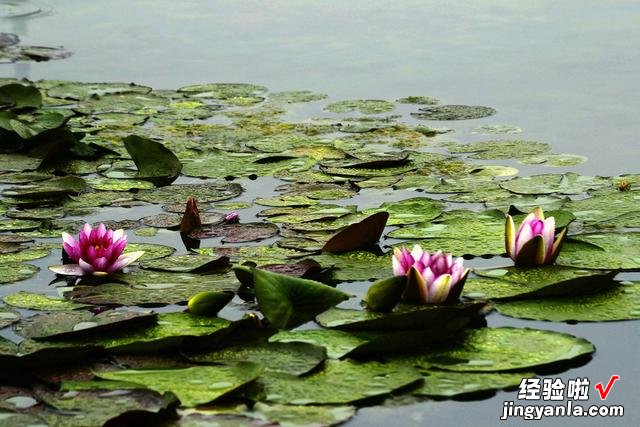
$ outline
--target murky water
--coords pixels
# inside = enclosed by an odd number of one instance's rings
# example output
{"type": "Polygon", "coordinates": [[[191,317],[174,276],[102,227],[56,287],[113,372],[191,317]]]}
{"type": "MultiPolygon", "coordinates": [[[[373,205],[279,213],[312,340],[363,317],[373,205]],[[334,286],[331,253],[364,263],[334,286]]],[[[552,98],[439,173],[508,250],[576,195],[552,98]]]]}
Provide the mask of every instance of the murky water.
{"type": "MultiPolygon", "coordinates": [[[[159,88],[174,88],[191,83],[237,81],[263,84],[274,90],[306,89],[329,94],[333,99],[364,98],[390,99],[410,95],[431,95],[446,103],[488,105],[499,110],[490,123],[517,125],[525,131],[518,138],[548,142],[556,151],[586,155],[591,161],[570,170],[581,173],[605,175],[638,172],[640,123],[640,48],[640,1],[599,2],[595,1],[459,1],[451,2],[407,0],[393,2],[374,0],[342,2],[318,1],[215,1],[115,0],[103,1],[61,0],[45,3],[14,0],[11,7],[42,12],[0,20],[0,31],[18,33],[25,44],[60,45],[76,53],[68,60],[0,66],[0,76],[95,81],[133,81],[159,88]]],[[[634,385],[640,378],[637,357],[640,352],[637,322],[568,325],[508,319],[508,324],[559,330],[587,338],[597,346],[597,353],[588,364],[551,377],[588,377],[593,385],[615,374],[621,375],[606,403],[626,405],[623,419],[544,419],[536,425],[640,425],[640,399],[634,385]]],[[[363,408],[349,425],[521,425],[521,420],[499,421],[504,400],[516,400],[516,392],[500,392],[491,399],[471,402],[429,401],[408,406],[363,408]]],[[[486,138],[469,133],[476,125],[471,121],[455,124],[459,132],[450,136],[466,142],[486,138]]],[[[491,314],[489,325],[507,324],[506,318],[491,314]]],[[[602,403],[592,386],[589,404],[602,403]]]]}

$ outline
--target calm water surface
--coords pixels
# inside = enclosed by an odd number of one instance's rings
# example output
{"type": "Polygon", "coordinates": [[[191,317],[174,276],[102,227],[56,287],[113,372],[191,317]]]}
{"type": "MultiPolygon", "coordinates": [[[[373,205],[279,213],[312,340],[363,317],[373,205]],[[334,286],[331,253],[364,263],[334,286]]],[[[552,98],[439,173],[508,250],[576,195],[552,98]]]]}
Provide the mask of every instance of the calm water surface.
{"type": "MultiPolygon", "coordinates": [[[[394,99],[410,95],[433,95],[448,104],[488,105],[498,109],[498,114],[482,123],[519,125],[525,132],[517,137],[550,143],[555,151],[585,155],[591,161],[570,170],[586,174],[608,175],[639,172],[640,98],[640,2],[636,1],[441,1],[218,1],[112,0],[106,1],[54,0],[37,4],[46,12],[22,18],[0,19],[0,31],[18,33],[27,45],[61,45],[75,53],[70,59],[45,63],[0,65],[0,76],[91,81],[132,81],[160,88],[175,88],[187,84],[228,81],[260,83],[275,91],[304,89],[329,94],[331,100],[354,98],[394,99]]],[[[640,350],[637,322],[568,325],[508,319],[495,314],[488,317],[489,324],[537,327],[567,332],[590,339],[598,348],[592,362],[558,375],[565,379],[587,376],[593,385],[617,373],[622,378],[613,388],[606,403],[626,405],[623,419],[544,419],[535,425],[640,426],[640,404],[636,384],[640,377],[637,361],[640,350]]],[[[516,400],[516,392],[508,391],[486,400],[469,402],[431,401],[390,408],[365,408],[348,424],[352,426],[403,425],[522,425],[522,420],[499,421],[504,400],[516,400]]],[[[470,134],[477,125],[476,121],[456,122],[454,140],[469,141],[488,138],[470,134]]],[[[602,403],[592,387],[590,404],[602,403]]]]}

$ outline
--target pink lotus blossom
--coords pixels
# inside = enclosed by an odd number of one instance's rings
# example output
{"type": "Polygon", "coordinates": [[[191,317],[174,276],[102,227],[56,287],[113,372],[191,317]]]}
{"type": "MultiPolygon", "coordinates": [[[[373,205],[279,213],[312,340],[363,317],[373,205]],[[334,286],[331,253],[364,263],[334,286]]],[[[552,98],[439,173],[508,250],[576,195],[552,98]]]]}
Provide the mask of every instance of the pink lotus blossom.
{"type": "Polygon", "coordinates": [[[403,300],[410,303],[425,304],[434,304],[445,303],[457,300],[460,295],[470,269],[463,268],[463,258],[453,259],[452,254],[448,254],[438,251],[432,254],[422,249],[420,245],[416,245],[410,252],[405,248],[394,248],[392,262],[394,275],[407,275],[407,284],[402,296],[403,300]]]}
{"type": "Polygon", "coordinates": [[[122,254],[127,244],[127,238],[122,229],[116,230],[107,229],[103,223],[96,228],[92,228],[90,224],[85,224],[77,239],[66,232],[62,234],[64,251],[74,264],[69,264],[48,267],[50,270],[56,273],[65,275],[84,276],[90,275],[103,276],[120,270],[135,261],[143,255],[145,251],[139,251],[122,254]]]}
{"type": "Polygon", "coordinates": [[[237,212],[233,211],[227,214],[226,214],[223,220],[224,223],[228,224],[235,223],[239,222],[239,215],[237,212]]]}
{"type": "Polygon", "coordinates": [[[554,217],[545,218],[542,209],[538,207],[533,210],[529,215],[527,215],[516,232],[512,216],[507,215],[505,227],[505,244],[507,253],[514,261],[516,265],[523,266],[539,266],[552,264],[558,256],[567,231],[566,227],[562,230],[557,238],[555,238],[555,221],[554,217]]]}

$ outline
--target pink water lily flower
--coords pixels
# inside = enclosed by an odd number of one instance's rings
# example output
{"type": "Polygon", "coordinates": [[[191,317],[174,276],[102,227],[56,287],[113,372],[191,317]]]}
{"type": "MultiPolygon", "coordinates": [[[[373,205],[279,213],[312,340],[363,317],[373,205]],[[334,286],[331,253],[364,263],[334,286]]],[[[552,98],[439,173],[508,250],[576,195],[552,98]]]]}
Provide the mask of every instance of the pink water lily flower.
{"type": "Polygon", "coordinates": [[[90,224],[85,224],[77,239],[66,232],[62,234],[64,251],[74,264],[69,264],[48,267],[50,270],[58,274],[80,276],[85,276],[89,275],[102,276],[118,271],[135,261],[143,255],[145,251],[139,251],[122,254],[127,244],[127,238],[122,229],[116,230],[107,229],[103,223],[94,229],[90,224]]]}
{"type": "Polygon", "coordinates": [[[505,243],[507,254],[513,259],[515,264],[519,266],[539,266],[548,265],[554,263],[559,253],[567,231],[566,227],[561,230],[557,238],[555,236],[555,221],[554,217],[545,218],[543,211],[540,207],[536,207],[530,214],[526,216],[516,232],[513,218],[509,215],[507,215],[505,227],[505,243]]]}
{"type": "Polygon", "coordinates": [[[394,275],[407,275],[407,284],[401,298],[407,302],[417,304],[435,304],[452,302],[458,299],[470,270],[463,268],[463,258],[453,259],[452,254],[446,254],[440,251],[431,254],[416,244],[412,250],[394,248],[392,263],[394,275]]]}

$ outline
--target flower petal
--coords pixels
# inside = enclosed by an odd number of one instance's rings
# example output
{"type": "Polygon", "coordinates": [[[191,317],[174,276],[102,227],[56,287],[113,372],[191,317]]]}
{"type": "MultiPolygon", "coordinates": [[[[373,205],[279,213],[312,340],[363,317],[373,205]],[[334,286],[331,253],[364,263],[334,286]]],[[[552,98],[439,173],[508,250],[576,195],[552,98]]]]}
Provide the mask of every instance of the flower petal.
{"type": "Polygon", "coordinates": [[[139,259],[143,254],[144,256],[145,251],[134,251],[136,252],[131,252],[123,254],[117,259],[115,263],[108,267],[107,272],[111,273],[112,272],[118,271],[139,259]]]}
{"type": "Polygon", "coordinates": [[[436,279],[428,288],[428,302],[436,304],[445,302],[449,294],[451,287],[451,274],[443,274],[436,279]]]}
{"type": "Polygon", "coordinates": [[[505,226],[505,248],[508,256],[515,260],[515,250],[515,225],[513,219],[511,215],[507,215],[505,226]]]}
{"type": "Polygon", "coordinates": [[[78,276],[82,276],[86,274],[84,270],[77,264],[63,264],[65,265],[49,266],[49,270],[57,274],[63,275],[78,276]]]}
{"type": "Polygon", "coordinates": [[[92,265],[88,263],[81,258],[79,261],[79,266],[81,267],[84,272],[84,274],[90,274],[94,272],[95,270],[92,265]]]}
{"type": "Polygon", "coordinates": [[[545,262],[551,259],[552,254],[553,250],[555,230],[555,217],[550,217],[544,220],[544,227],[542,233],[545,244],[545,262]]]}
{"type": "Polygon", "coordinates": [[[427,286],[420,272],[413,267],[411,267],[407,274],[407,284],[401,298],[406,302],[416,304],[423,304],[427,303],[427,286]]]}

